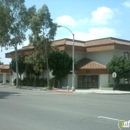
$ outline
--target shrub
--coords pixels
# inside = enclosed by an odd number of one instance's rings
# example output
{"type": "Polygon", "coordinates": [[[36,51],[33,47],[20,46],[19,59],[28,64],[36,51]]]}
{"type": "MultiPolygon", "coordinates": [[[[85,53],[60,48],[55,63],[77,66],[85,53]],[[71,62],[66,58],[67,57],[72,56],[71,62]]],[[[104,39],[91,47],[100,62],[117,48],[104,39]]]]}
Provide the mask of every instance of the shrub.
{"type": "Polygon", "coordinates": [[[116,90],[129,91],[130,91],[130,85],[126,84],[119,84],[116,86],[116,90]]]}
{"type": "MultiPolygon", "coordinates": [[[[21,85],[21,79],[18,79],[18,85],[21,85]]],[[[16,77],[13,82],[16,87],[16,77]]]]}
{"type": "Polygon", "coordinates": [[[109,83],[109,87],[113,87],[113,83],[109,83]]]}

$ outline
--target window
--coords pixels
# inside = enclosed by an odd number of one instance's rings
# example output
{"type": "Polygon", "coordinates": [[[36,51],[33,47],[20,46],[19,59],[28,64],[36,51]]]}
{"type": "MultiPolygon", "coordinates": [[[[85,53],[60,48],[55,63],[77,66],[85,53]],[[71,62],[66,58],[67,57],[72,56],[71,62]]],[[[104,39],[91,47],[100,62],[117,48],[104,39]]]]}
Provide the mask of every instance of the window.
{"type": "Polygon", "coordinates": [[[129,53],[127,52],[126,51],[124,57],[127,59],[129,59],[129,53]]]}
{"type": "Polygon", "coordinates": [[[124,80],[124,84],[128,84],[128,79],[125,78],[124,80]]]}

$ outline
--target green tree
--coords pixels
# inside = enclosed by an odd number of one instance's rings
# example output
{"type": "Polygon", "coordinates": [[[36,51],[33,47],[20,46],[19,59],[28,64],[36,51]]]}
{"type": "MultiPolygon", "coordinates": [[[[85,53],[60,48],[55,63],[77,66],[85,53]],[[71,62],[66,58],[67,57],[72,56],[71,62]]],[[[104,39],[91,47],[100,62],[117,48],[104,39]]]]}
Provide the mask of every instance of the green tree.
{"type": "Polygon", "coordinates": [[[37,76],[38,76],[43,73],[43,72],[46,68],[46,64],[45,61],[40,58],[39,59],[39,54],[36,52],[32,53],[34,54],[25,57],[26,69],[26,70],[28,73],[30,69],[30,72],[37,76]]]}
{"type": "MultiPolygon", "coordinates": [[[[25,70],[25,61],[24,63],[25,57],[23,56],[19,56],[18,63],[18,67],[19,65],[18,71],[20,75],[20,80],[21,78],[21,76],[25,70]]],[[[11,71],[12,69],[15,73],[16,71],[16,62],[15,58],[13,59],[12,60],[10,64],[11,71]]]]}
{"type": "Polygon", "coordinates": [[[127,64],[126,58],[122,57],[124,56],[118,57],[114,56],[111,60],[111,61],[108,62],[107,67],[108,70],[111,75],[114,71],[115,72],[117,73],[116,81],[117,85],[122,77],[123,79],[126,74],[125,73],[125,71],[126,73],[128,68],[126,68],[127,64]]]}
{"type": "Polygon", "coordinates": [[[0,45],[3,46],[4,46],[4,43],[5,45],[7,41],[8,43],[9,37],[9,28],[11,27],[11,23],[12,19],[10,15],[10,9],[4,5],[4,1],[2,0],[0,0],[0,45]]]}
{"type": "MultiPolygon", "coordinates": [[[[56,24],[52,21],[50,13],[48,7],[45,5],[43,5],[41,9],[38,10],[32,18],[31,20],[31,24],[30,27],[32,31],[32,33],[29,37],[30,41],[30,43],[34,45],[36,53],[37,53],[38,56],[39,54],[39,59],[45,61],[46,61],[46,66],[48,73],[48,77],[49,75],[48,60],[48,52],[50,49],[50,42],[54,40],[54,37],[56,33],[56,24]]],[[[49,85],[49,77],[48,78],[48,87],[49,85]]]]}
{"type": "Polygon", "coordinates": [[[72,57],[67,54],[67,52],[58,50],[54,50],[50,52],[48,56],[49,57],[48,62],[49,60],[49,66],[50,70],[54,71],[52,73],[55,77],[56,80],[60,82],[61,82],[64,77],[69,73],[70,73],[70,70],[72,70],[72,57]]]}
{"type": "Polygon", "coordinates": [[[2,13],[0,13],[0,18],[2,18],[1,22],[0,23],[0,45],[3,47],[10,46],[14,46],[15,50],[16,66],[16,70],[17,76],[16,85],[18,88],[18,65],[17,60],[18,62],[17,47],[18,43],[19,45],[23,43],[23,42],[26,38],[25,32],[27,31],[30,21],[31,18],[35,11],[35,7],[32,7],[28,9],[26,7],[24,4],[24,0],[0,0],[0,11],[2,11],[2,13]],[[6,24],[5,25],[5,26],[2,25],[6,24]]]}
{"type": "Polygon", "coordinates": [[[33,73],[34,75],[33,64],[27,63],[26,62],[26,58],[25,56],[25,61],[26,65],[25,66],[25,70],[27,78],[32,78],[33,73]]]}
{"type": "Polygon", "coordinates": [[[130,59],[127,59],[125,58],[124,70],[123,77],[127,79],[128,79],[128,86],[130,83],[130,59]]]}

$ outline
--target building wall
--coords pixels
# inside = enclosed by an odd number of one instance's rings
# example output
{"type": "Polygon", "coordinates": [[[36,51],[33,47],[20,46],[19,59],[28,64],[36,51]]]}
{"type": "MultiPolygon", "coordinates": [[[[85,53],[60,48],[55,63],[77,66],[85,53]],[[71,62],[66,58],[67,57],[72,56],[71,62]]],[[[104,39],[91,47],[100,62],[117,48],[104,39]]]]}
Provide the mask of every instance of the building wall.
{"type": "Polygon", "coordinates": [[[0,74],[0,82],[3,82],[3,74],[0,74]]]}
{"type": "MultiPolygon", "coordinates": [[[[123,56],[125,51],[119,50],[109,50],[111,51],[106,51],[90,52],[83,52],[75,51],[75,57],[76,61],[77,61],[85,57],[98,62],[102,64],[107,65],[108,61],[110,61],[114,55],[117,56],[123,56]]],[[[112,78],[111,75],[104,74],[100,74],[99,77],[99,87],[108,87],[108,82],[112,82],[112,78]]],[[[61,87],[65,87],[68,86],[72,87],[72,74],[68,74],[68,75],[63,81],[61,85],[63,86],[61,87]]],[[[75,75],[75,88],[77,88],[77,75],[75,75]]],[[[45,71],[43,75],[41,77],[47,78],[47,71],[45,71]]],[[[16,74],[14,72],[12,76],[12,81],[16,78],[16,74]]],[[[72,56],[72,51],[71,50],[69,51],[66,52],[71,56],[72,56]]],[[[49,73],[50,77],[53,77],[51,73],[51,72],[49,73]]],[[[1,76],[0,78],[1,80],[1,76]]]]}
{"type": "MultiPolygon", "coordinates": [[[[7,74],[6,73],[6,78],[5,76],[6,79],[6,83],[8,80],[10,84],[11,82],[11,75],[7,74]]],[[[0,83],[3,83],[3,74],[0,74],[0,83]]]]}
{"type": "Polygon", "coordinates": [[[114,52],[112,51],[100,51],[96,52],[90,52],[86,53],[86,58],[88,58],[95,61],[100,63],[104,65],[107,65],[108,61],[112,59],[113,55],[114,52]]]}
{"type": "MultiPolygon", "coordinates": [[[[77,61],[85,57],[98,62],[104,65],[107,65],[108,61],[110,61],[113,57],[114,56],[119,56],[117,57],[124,56],[124,52],[126,51],[122,50],[107,50],[109,51],[104,51],[90,52],[83,52],[75,51],[75,58],[77,61]]],[[[72,51],[65,51],[71,56],[72,56],[72,51]]]]}
{"type": "MultiPolygon", "coordinates": [[[[72,87],[72,74],[68,74],[68,86],[72,87]]],[[[75,75],[75,82],[74,87],[77,88],[77,75],[75,75]]]]}
{"type": "MultiPolygon", "coordinates": [[[[76,60],[77,61],[85,57],[86,55],[86,53],[84,52],[75,51],[74,56],[74,57],[76,60]]],[[[65,51],[71,56],[72,56],[72,51],[65,51]]]]}
{"type": "Polygon", "coordinates": [[[113,56],[118,56],[116,57],[124,56],[124,52],[126,51],[120,50],[114,50],[113,52],[113,56]]]}
{"type": "Polygon", "coordinates": [[[108,86],[108,78],[109,80],[108,74],[100,74],[99,77],[99,87],[100,89],[105,88],[109,87],[108,86]]]}

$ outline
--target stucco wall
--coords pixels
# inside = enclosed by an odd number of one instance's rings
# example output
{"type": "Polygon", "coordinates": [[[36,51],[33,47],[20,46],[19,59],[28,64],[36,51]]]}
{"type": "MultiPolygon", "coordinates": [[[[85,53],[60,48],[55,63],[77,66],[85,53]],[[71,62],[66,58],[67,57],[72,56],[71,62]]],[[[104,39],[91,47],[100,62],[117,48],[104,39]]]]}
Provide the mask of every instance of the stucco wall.
{"type": "MultiPolygon", "coordinates": [[[[77,61],[85,57],[96,61],[102,64],[107,65],[108,61],[110,61],[113,57],[114,56],[119,56],[117,57],[124,56],[124,52],[126,51],[120,50],[110,50],[108,51],[104,51],[90,52],[83,52],[75,51],[75,58],[77,61]]],[[[68,54],[72,56],[72,51],[66,51],[68,54]]]]}
{"type": "MultiPolygon", "coordinates": [[[[68,86],[72,87],[72,74],[69,74],[68,77],[68,86]]],[[[77,75],[75,75],[75,82],[74,87],[77,88],[77,75]]]]}
{"type": "Polygon", "coordinates": [[[118,56],[116,57],[124,56],[124,52],[126,51],[120,50],[114,50],[113,52],[113,56],[118,56]]]}
{"type": "MultiPolygon", "coordinates": [[[[8,80],[10,84],[11,82],[11,75],[6,74],[5,79],[6,77],[6,82],[8,80]]],[[[3,74],[0,74],[0,82],[4,83],[3,82],[3,74]]]]}
{"type": "MultiPolygon", "coordinates": [[[[74,56],[74,57],[76,60],[77,61],[85,57],[86,55],[86,53],[84,52],[75,51],[74,56]]],[[[72,56],[72,51],[65,51],[71,56],[72,56]]]]}
{"type": "Polygon", "coordinates": [[[114,52],[112,51],[100,51],[96,52],[90,52],[86,53],[86,58],[88,58],[95,61],[100,63],[104,65],[107,65],[108,61],[112,59],[113,55],[114,52]]]}
{"type": "Polygon", "coordinates": [[[0,74],[0,82],[4,81],[3,80],[3,76],[4,75],[0,74]]]}
{"type": "Polygon", "coordinates": [[[99,88],[101,89],[107,87],[108,87],[108,81],[109,77],[108,79],[108,74],[100,74],[99,77],[99,88]]]}

